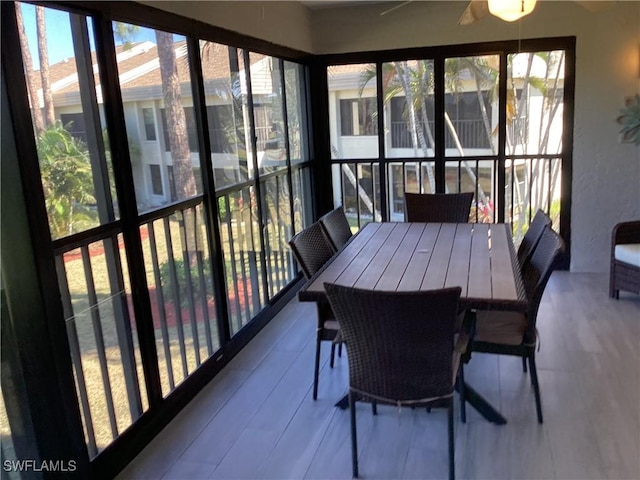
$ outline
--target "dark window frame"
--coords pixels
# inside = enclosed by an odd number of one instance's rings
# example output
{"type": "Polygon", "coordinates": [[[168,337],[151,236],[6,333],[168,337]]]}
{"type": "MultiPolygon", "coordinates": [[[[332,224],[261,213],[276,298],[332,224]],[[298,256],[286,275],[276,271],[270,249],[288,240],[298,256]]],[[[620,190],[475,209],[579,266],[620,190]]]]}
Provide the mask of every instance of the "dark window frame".
{"type": "Polygon", "coordinates": [[[75,113],[60,113],[60,121],[68,132],[75,138],[81,141],[87,146],[87,128],[85,124],[84,112],[77,112],[75,113]]]}
{"type": "Polygon", "coordinates": [[[340,136],[376,136],[378,133],[378,126],[375,120],[375,115],[377,111],[377,99],[374,97],[361,97],[357,98],[341,98],[339,101],[339,106],[338,110],[340,114],[340,136]],[[358,119],[353,119],[354,105],[357,105],[357,109],[358,119]],[[354,133],[354,128],[357,120],[358,131],[354,133]]]}
{"type": "MultiPolygon", "coordinates": [[[[329,123],[328,86],[327,73],[329,66],[371,64],[376,66],[377,77],[382,77],[384,63],[406,60],[429,59],[434,60],[435,89],[435,118],[443,118],[446,109],[444,76],[446,59],[467,56],[500,55],[499,85],[500,107],[498,114],[498,152],[493,155],[480,155],[471,157],[474,161],[485,159],[494,161],[496,165],[495,191],[500,193],[503,203],[506,197],[503,193],[506,185],[505,166],[507,159],[532,158],[559,159],[561,164],[560,233],[568,247],[563,266],[568,269],[571,246],[571,206],[573,147],[576,37],[568,36],[440,46],[399,49],[379,51],[321,55],[316,57],[314,75],[321,75],[322,79],[314,83],[324,92],[314,92],[318,99],[313,106],[317,116],[316,121],[325,123],[326,127],[316,129],[317,138],[328,139],[329,123]],[[565,72],[563,92],[562,132],[562,151],[558,154],[544,154],[508,155],[504,146],[507,133],[505,103],[507,87],[507,56],[512,53],[564,50],[565,54],[565,72]]],[[[388,157],[385,152],[385,145],[388,140],[382,133],[378,134],[378,157],[374,160],[380,192],[380,209],[383,221],[389,220],[387,188],[387,170],[389,165],[396,162],[434,162],[435,170],[436,192],[444,193],[446,162],[458,162],[462,157],[447,155],[447,132],[443,122],[438,122],[434,131],[436,147],[433,157],[401,158],[388,157]]],[[[372,165],[372,158],[350,158],[346,160],[332,158],[331,142],[323,142],[317,149],[317,154],[329,159],[327,168],[320,171],[323,176],[319,181],[323,189],[332,187],[331,166],[343,163],[359,164],[365,166],[372,165]]],[[[378,78],[376,88],[379,112],[385,109],[382,80],[378,78]]],[[[504,204],[494,205],[495,211],[494,221],[505,222],[504,204]]],[[[378,132],[384,132],[384,115],[378,115],[378,132]]],[[[326,204],[325,208],[331,208],[333,204],[326,204]]],[[[357,220],[361,220],[359,207],[357,220]]]]}
{"type": "Polygon", "coordinates": [[[148,107],[144,107],[141,109],[142,113],[142,117],[145,134],[145,140],[148,141],[153,142],[157,141],[156,128],[155,113],[155,109],[148,107]],[[148,116],[147,114],[151,114],[148,116]]]}
{"type": "Polygon", "coordinates": [[[157,164],[148,164],[151,183],[151,190],[153,195],[162,196],[164,195],[164,190],[163,186],[161,169],[161,165],[157,164]]]}

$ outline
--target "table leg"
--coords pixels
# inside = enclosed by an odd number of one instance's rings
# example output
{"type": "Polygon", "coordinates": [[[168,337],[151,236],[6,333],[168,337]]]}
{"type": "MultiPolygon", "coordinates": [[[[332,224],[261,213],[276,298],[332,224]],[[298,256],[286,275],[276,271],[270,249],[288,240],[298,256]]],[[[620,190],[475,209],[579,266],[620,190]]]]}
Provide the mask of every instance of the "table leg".
{"type": "Polygon", "coordinates": [[[345,394],[334,406],[339,408],[343,410],[347,408],[348,408],[349,404],[348,394],[345,394]]]}
{"type": "MultiPolygon", "coordinates": [[[[506,418],[498,411],[483,397],[474,389],[464,381],[464,389],[465,401],[477,410],[484,418],[493,423],[500,425],[507,424],[506,418]]],[[[465,311],[464,329],[466,327],[468,330],[470,338],[469,347],[463,356],[462,360],[466,365],[471,359],[472,350],[471,346],[475,335],[476,322],[477,318],[475,310],[469,309],[465,311]]],[[[459,390],[459,381],[455,386],[456,390],[459,390]]]]}
{"type": "Polygon", "coordinates": [[[465,401],[475,408],[484,418],[493,423],[500,425],[506,424],[507,422],[506,418],[501,415],[487,400],[465,382],[464,385],[464,389],[465,401]]]}

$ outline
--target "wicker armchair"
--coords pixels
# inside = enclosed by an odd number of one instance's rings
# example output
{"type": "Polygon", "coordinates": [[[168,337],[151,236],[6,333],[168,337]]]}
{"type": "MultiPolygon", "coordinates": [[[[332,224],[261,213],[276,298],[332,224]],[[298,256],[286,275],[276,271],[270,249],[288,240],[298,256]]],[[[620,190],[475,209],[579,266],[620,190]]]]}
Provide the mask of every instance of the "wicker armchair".
{"type": "Polygon", "coordinates": [[[407,222],[431,222],[460,223],[469,222],[470,210],[474,194],[472,192],[448,194],[422,194],[405,192],[405,216],[407,222]]]}
{"type": "Polygon", "coordinates": [[[537,339],[536,321],[538,309],[547,283],[553,271],[558,266],[564,251],[564,243],[561,237],[547,225],[529,261],[523,271],[523,281],[529,304],[526,314],[516,312],[496,311],[482,311],[477,313],[475,336],[473,340],[471,350],[477,352],[518,356],[528,360],[536,404],[537,415],[539,423],[543,422],[540,393],[535,362],[535,354],[537,339]]]}
{"type": "Polygon", "coordinates": [[[352,236],[352,232],[349,224],[342,207],[338,207],[320,218],[320,222],[332,244],[334,249],[336,252],[344,246],[352,236]]]}
{"type": "Polygon", "coordinates": [[[552,223],[551,220],[546,213],[539,209],[536,213],[518,249],[517,256],[520,267],[524,268],[525,264],[530,258],[545,229],[545,225],[551,227],[552,223]]]}
{"type": "Polygon", "coordinates": [[[460,335],[454,346],[454,331],[461,289],[459,287],[432,291],[410,292],[377,292],[330,284],[324,284],[332,308],[336,315],[347,350],[349,367],[349,403],[350,409],[353,476],[358,477],[357,444],[355,402],[362,401],[399,406],[445,407],[448,411],[449,478],[454,479],[453,395],[461,354],[466,348],[466,335],[460,335]]]}
{"type": "MultiPolygon", "coordinates": [[[[335,252],[331,243],[320,224],[316,222],[294,236],[289,243],[295,258],[302,270],[305,278],[309,279],[331,259],[335,252]]],[[[335,353],[335,342],[338,336],[339,330],[338,324],[329,305],[325,303],[317,303],[317,325],[316,346],[314,370],[313,400],[317,400],[321,341],[332,341],[330,367],[333,369],[335,353]]]]}
{"type": "Polygon", "coordinates": [[[617,224],[612,231],[611,250],[610,277],[610,286],[609,293],[610,297],[618,299],[620,290],[628,291],[640,294],[640,221],[631,221],[617,224]]]}

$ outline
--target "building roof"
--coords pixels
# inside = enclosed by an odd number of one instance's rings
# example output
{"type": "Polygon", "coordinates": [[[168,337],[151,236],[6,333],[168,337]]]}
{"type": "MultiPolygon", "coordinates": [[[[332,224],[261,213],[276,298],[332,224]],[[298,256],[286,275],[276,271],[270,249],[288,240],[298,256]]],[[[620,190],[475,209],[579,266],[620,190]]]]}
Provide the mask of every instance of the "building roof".
{"type": "MultiPolygon", "coordinates": [[[[128,90],[154,87],[162,84],[157,47],[153,42],[147,41],[126,46],[120,45],[116,47],[117,62],[121,88],[125,97],[128,90]]],[[[202,57],[203,74],[205,83],[212,81],[224,81],[229,82],[230,73],[229,46],[208,42],[203,42],[202,57]]],[[[71,57],[49,66],[49,76],[54,100],[58,97],[78,95],[79,91],[76,57],[71,57]]],[[[183,91],[190,91],[190,75],[187,51],[186,41],[181,41],[174,44],[176,55],[178,75],[183,91]]],[[[100,85],[99,73],[95,52],[91,53],[95,84],[100,85]]],[[[267,56],[252,52],[250,56],[251,65],[255,65],[264,60],[267,56]]],[[[34,80],[41,100],[41,78],[40,71],[34,71],[34,80]]],[[[239,68],[243,68],[243,58],[239,50],[239,68]]]]}

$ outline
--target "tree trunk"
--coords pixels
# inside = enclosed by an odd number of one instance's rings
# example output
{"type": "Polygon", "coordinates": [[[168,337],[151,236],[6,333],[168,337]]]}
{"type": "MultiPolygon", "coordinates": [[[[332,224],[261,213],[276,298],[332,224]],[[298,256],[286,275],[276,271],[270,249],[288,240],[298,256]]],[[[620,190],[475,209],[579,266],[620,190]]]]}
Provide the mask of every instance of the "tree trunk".
{"type": "MultiPolygon", "coordinates": [[[[174,178],[177,196],[179,201],[185,200],[196,195],[197,191],[191,162],[185,114],[180,92],[180,84],[177,67],[177,62],[172,34],[155,30],[163,92],[169,142],[173,165],[174,178]]],[[[196,248],[195,231],[190,230],[192,210],[184,210],[183,224],[181,227],[185,229],[184,238],[187,244],[182,247],[188,252],[194,252],[196,248]]],[[[195,255],[191,255],[189,261],[195,260],[195,255]]]]}
{"type": "MultiPolygon", "coordinates": [[[[414,100],[409,78],[408,65],[406,61],[401,62],[395,62],[395,66],[405,94],[412,134],[412,139],[415,147],[417,141],[423,152],[424,157],[427,157],[428,153],[428,147],[422,126],[418,126],[417,116],[415,110],[414,100]]],[[[430,187],[432,192],[435,192],[435,179],[431,168],[429,164],[427,164],[427,170],[430,187]]]]}
{"type": "Polygon", "coordinates": [[[40,6],[36,6],[36,25],[38,48],[42,86],[46,124],[51,125],[55,123],[55,117],[53,99],[50,82],[48,55],[46,32],[45,15],[44,7],[40,6]]]}
{"type": "Polygon", "coordinates": [[[183,200],[196,195],[196,188],[191,161],[186,124],[186,119],[180,93],[180,85],[177,68],[177,62],[171,33],[156,31],[156,36],[162,84],[170,150],[172,155],[175,184],[179,200],[183,200]]]}
{"type": "Polygon", "coordinates": [[[15,6],[17,22],[19,29],[19,35],[25,70],[26,74],[27,86],[30,99],[32,116],[35,129],[38,136],[44,129],[42,113],[38,96],[38,92],[33,64],[24,25],[21,6],[21,3],[16,3],[15,6]]]}

